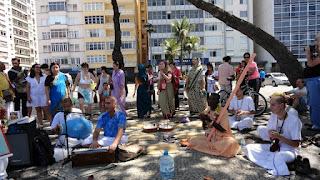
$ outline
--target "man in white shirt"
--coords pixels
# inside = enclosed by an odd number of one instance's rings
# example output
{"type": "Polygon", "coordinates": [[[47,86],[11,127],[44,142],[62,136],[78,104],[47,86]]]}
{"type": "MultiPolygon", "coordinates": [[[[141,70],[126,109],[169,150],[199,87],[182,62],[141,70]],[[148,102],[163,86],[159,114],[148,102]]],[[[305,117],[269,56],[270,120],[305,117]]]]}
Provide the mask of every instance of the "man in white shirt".
{"type": "MultiPolygon", "coordinates": [[[[66,98],[62,100],[62,105],[64,112],[58,112],[54,117],[52,121],[51,126],[52,131],[56,134],[59,134],[60,136],[59,137],[56,144],[58,146],[65,146],[66,144],[65,139],[66,139],[64,135],[61,135],[62,129],[62,128],[65,124],[65,113],[67,113],[66,118],[67,121],[78,118],[80,119],[82,115],[82,113],[80,109],[74,108],[72,102],[70,98],[66,98]]],[[[75,137],[70,137],[69,135],[68,140],[69,147],[72,147],[82,143],[85,140],[83,139],[79,139],[75,137]]],[[[71,128],[73,127],[68,127],[68,134],[72,131],[71,128]]],[[[92,123],[91,125],[91,132],[92,130],[92,123]]],[[[83,122],[78,122],[81,123],[83,122]]],[[[90,133],[88,136],[89,137],[90,133]]]]}
{"type": "Polygon", "coordinates": [[[286,99],[284,95],[275,94],[271,96],[270,104],[270,108],[272,113],[268,122],[268,126],[259,126],[257,130],[260,137],[264,140],[273,142],[273,145],[267,144],[250,144],[246,146],[246,155],[251,161],[260,166],[267,169],[269,174],[282,176],[291,175],[286,164],[295,160],[297,153],[297,149],[299,146],[302,138],[301,135],[302,124],[298,116],[296,111],[292,108],[286,109],[286,99]]]}
{"type": "Polygon", "coordinates": [[[306,110],[307,112],[307,90],[304,84],[304,80],[302,79],[297,79],[296,81],[296,85],[297,87],[289,91],[285,92],[285,94],[289,96],[287,97],[292,100],[292,107],[296,109],[300,115],[302,112],[303,114],[306,110]]]}
{"type": "Polygon", "coordinates": [[[253,121],[255,110],[253,99],[249,96],[244,95],[244,90],[247,88],[245,84],[244,86],[240,87],[236,94],[231,101],[229,108],[229,112],[233,114],[233,116],[229,117],[229,123],[231,128],[233,128],[237,129],[241,131],[245,129],[251,129],[253,125],[253,121]]]}
{"type": "Polygon", "coordinates": [[[221,90],[224,90],[228,92],[231,92],[232,88],[231,82],[226,78],[229,78],[230,76],[234,76],[235,74],[233,67],[230,65],[231,57],[229,56],[225,56],[223,59],[223,64],[219,65],[218,70],[218,79],[221,90]]]}

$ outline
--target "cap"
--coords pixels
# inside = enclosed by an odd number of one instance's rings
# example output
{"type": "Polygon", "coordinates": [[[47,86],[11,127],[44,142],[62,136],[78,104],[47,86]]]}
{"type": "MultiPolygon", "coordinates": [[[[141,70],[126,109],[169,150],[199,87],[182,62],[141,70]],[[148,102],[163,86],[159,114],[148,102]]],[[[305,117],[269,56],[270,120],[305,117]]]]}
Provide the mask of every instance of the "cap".
{"type": "Polygon", "coordinates": [[[165,148],[163,156],[164,155],[168,155],[168,150],[166,149],[165,148]]]}

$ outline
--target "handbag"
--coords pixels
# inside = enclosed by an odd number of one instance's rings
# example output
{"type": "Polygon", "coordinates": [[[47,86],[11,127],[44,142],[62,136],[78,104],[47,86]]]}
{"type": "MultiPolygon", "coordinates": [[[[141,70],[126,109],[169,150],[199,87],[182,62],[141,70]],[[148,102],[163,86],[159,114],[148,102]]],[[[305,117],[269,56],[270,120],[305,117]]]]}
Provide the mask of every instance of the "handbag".
{"type": "Polygon", "coordinates": [[[10,90],[8,89],[6,90],[2,90],[3,98],[5,101],[5,102],[9,102],[13,101],[13,96],[10,90]]]}

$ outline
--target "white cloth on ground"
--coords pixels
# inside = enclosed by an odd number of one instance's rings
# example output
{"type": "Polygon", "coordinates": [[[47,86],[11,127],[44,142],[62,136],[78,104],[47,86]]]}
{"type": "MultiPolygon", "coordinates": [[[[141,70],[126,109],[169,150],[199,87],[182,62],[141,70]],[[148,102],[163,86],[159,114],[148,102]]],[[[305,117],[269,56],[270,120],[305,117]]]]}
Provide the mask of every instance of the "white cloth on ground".
{"type": "MultiPolygon", "coordinates": [[[[280,152],[270,152],[270,144],[250,144],[246,146],[246,152],[245,150],[246,155],[250,160],[258,165],[267,169],[270,174],[275,175],[289,175],[289,171],[286,162],[293,162],[298,152],[298,148],[295,148],[287,144],[280,142],[280,152]]],[[[268,133],[269,130],[277,130],[279,133],[283,122],[283,126],[281,131],[281,135],[288,139],[293,140],[301,140],[301,132],[302,124],[296,112],[292,107],[288,111],[288,117],[284,120],[279,120],[276,115],[272,113],[268,122],[267,127],[263,126],[258,127],[258,133],[260,137],[264,140],[270,140],[268,133]]]]}
{"type": "MultiPolygon", "coordinates": [[[[229,110],[233,110],[238,111],[238,110],[247,111],[254,111],[255,109],[253,99],[249,96],[244,96],[243,99],[239,100],[238,99],[236,96],[234,96],[230,103],[229,110]]],[[[232,115],[234,116],[229,117],[229,123],[231,128],[236,128],[240,130],[242,130],[246,128],[252,128],[253,126],[253,121],[254,115],[244,115],[240,116],[240,120],[237,120],[237,119],[236,115],[232,115]]]]}

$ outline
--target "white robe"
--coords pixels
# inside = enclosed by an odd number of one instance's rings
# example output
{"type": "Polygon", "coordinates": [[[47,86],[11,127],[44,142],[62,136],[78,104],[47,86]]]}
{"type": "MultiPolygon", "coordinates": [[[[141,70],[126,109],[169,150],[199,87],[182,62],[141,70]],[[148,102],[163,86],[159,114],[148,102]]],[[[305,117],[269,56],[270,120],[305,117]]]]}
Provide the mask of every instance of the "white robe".
{"type": "MultiPolygon", "coordinates": [[[[249,96],[244,96],[244,98],[240,100],[239,101],[235,95],[230,103],[229,110],[233,110],[238,111],[236,110],[250,111],[254,111],[255,109],[253,99],[249,96]]],[[[253,126],[254,121],[253,120],[253,115],[244,115],[240,117],[240,120],[237,120],[236,116],[234,115],[230,117],[229,118],[229,123],[231,128],[235,128],[239,130],[242,130],[246,128],[252,128],[253,126]]]]}
{"type": "MultiPolygon", "coordinates": [[[[286,164],[286,163],[294,161],[298,152],[297,153],[297,148],[292,147],[284,143],[280,142],[280,152],[270,152],[269,147],[270,149],[270,144],[250,144],[246,146],[246,152],[245,150],[246,155],[251,161],[260,166],[267,169],[270,174],[275,175],[290,175],[290,173],[286,164]]],[[[269,130],[277,130],[278,132],[283,123],[282,131],[281,135],[289,139],[294,140],[301,140],[301,132],[302,124],[294,109],[290,108],[287,118],[283,122],[282,120],[278,120],[276,115],[272,113],[268,122],[267,127],[263,126],[259,126],[257,130],[260,137],[264,140],[270,141],[268,133],[269,130]]]]}

